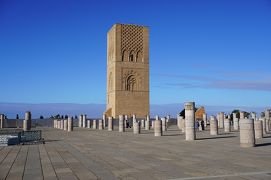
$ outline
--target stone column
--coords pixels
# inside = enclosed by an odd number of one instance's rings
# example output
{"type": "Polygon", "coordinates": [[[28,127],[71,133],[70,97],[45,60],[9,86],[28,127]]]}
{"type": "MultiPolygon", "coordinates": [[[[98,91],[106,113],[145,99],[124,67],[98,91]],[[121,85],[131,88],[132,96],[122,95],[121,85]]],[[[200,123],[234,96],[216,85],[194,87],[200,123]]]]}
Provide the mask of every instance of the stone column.
{"type": "Polygon", "coordinates": [[[83,115],[79,115],[78,123],[78,127],[82,128],[80,127],[82,127],[82,123],[83,115]]]}
{"type": "Polygon", "coordinates": [[[91,121],[89,120],[87,120],[87,128],[91,128],[91,121]]]}
{"type": "Polygon", "coordinates": [[[182,127],[182,121],[181,123],[182,119],[181,118],[183,117],[178,114],[177,117],[177,125],[178,129],[180,129],[181,131],[182,127]]]}
{"type": "Polygon", "coordinates": [[[4,114],[0,114],[0,129],[4,128],[4,123],[5,115],[4,114]]]}
{"type": "Polygon", "coordinates": [[[218,135],[218,123],[217,119],[213,116],[210,116],[210,135],[218,135]]]}
{"type": "Polygon", "coordinates": [[[266,119],[265,118],[261,118],[258,120],[262,121],[263,131],[264,136],[266,133],[267,135],[266,128],[266,119]]]}
{"type": "Polygon", "coordinates": [[[267,109],[265,111],[265,119],[266,123],[265,126],[266,132],[269,132],[270,131],[270,127],[269,123],[270,119],[270,111],[271,110],[267,109]]]}
{"type": "Polygon", "coordinates": [[[63,122],[64,126],[63,128],[66,132],[68,129],[68,120],[66,119],[64,119],[64,124],[63,122]]]}
{"type": "Polygon", "coordinates": [[[140,134],[140,123],[138,122],[134,122],[133,125],[134,125],[133,128],[133,133],[136,134],[140,134]]]}
{"type": "Polygon", "coordinates": [[[255,122],[256,118],[256,113],[254,112],[249,113],[251,114],[251,117],[255,122]]]}
{"type": "Polygon", "coordinates": [[[167,124],[169,122],[171,118],[170,115],[167,115],[166,120],[167,124]]]}
{"type": "Polygon", "coordinates": [[[92,122],[92,129],[96,130],[97,128],[97,122],[98,121],[94,120],[92,122]]]}
{"type": "Polygon", "coordinates": [[[113,131],[113,118],[112,117],[108,117],[108,131],[113,131]]]}
{"type": "Polygon", "coordinates": [[[227,117],[224,121],[224,132],[228,132],[227,133],[231,131],[230,128],[230,119],[228,118],[227,117]]]}
{"type": "Polygon", "coordinates": [[[64,119],[61,119],[61,129],[64,130],[64,119]]]}
{"type": "Polygon", "coordinates": [[[58,120],[57,123],[57,129],[61,129],[61,120],[58,120]]]}
{"type": "Polygon", "coordinates": [[[105,114],[104,113],[102,117],[103,123],[103,128],[104,130],[107,124],[106,120],[107,118],[105,114]]]}
{"type": "Polygon", "coordinates": [[[25,111],[25,118],[23,124],[23,130],[26,131],[32,130],[31,129],[31,123],[32,125],[31,118],[31,112],[27,111],[26,113],[25,111]]]}
{"type": "Polygon", "coordinates": [[[240,120],[243,119],[245,119],[245,113],[242,111],[238,112],[240,113],[240,120]]]}
{"type": "Polygon", "coordinates": [[[252,119],[240,119],[240,147],[254,147],[255,145],[255,139],[254,124],[254,120],[252,119]]]}
{"type": "Polygon", "coordinates": [[[143,118],[141,121],[141,128],[144,129],[145,127],[145,120],[143,118]]]}
{"type": "Polygon", "coordinates": [[[152,129],[154,129],[155,123],[154,124],[155,120],[153,120],[151,121],[152,125],[151,124],[152,129]]]}
{"type": "Polygon", "coordinates": [[[124,116],[123,115],[119,115],[119,132],[124,132],[125,130],[124,116]]]}
{"type": "Polygon", "coordinates": [[[134,123],[136,122],[136,115],[132,115],[133,125],[134,127],[134,123]]]}
{"type": "Polygon", "coordinates": [[[146,117],[145,128],[145,130],[150,130],[150,116],[148,114],[146,117]]]}
{"type": "Polygon", "coordinates": [[[238,118],[234,118],[233,121],[234,130],[238,131],[239,129],[239,119],[238,118]]]}
{"type": "Polygon", "coordinates": [[[236,113],[232,113],[233,115],[233,119],[237,118],[237,114],[236,113]]]}
{"type": "Polygon", "coordinates": [[[263,126],[262,121],[258,120],[256,120],[255,122],[254,120],[255,134],[255,138],[258,139],[262,139],[263,137],[263,126]]]}
{"type": "Polygon", "coordinates": [[[87,115],[84,114],[83,117],[83,128],[86,128],[87,126],[86,127],[87,123],[87,115]]]}
{"type": "Polygon", "coordinates": [[[219,115],[219,128],[224,128],[224,112],[220,112],[219,115]]]}
{"type": "Polygon", "coordinates": [[[162,124],[162,132],[163,132],[167,131],[166,122],[166,118],[161,118],[162,124]]]}
{"type": "Polygon", "coordinates": [[[158,119],[157,118],[154,122],[154,136],[162,136],[162,121],[158,119]]]}
{"type": "Polygon", "coordinates": [[[103,130],[104,126],[103,125],[103,120],[100,119],[99,121],[99,125],[97,126],[99,126],[99,130],[103,130]]]}
{"type": "Polygon", "coordinates": [[[203,113],[203,117],[204,125],[205,129],[207,126],[207,114],[205,113],[203,113]]]}
{"type": "Polygon", "coordinates": [[[56,119],[54,119],[54,128],[58,128],[58,120],[56,119]]]}
{"type": "Polygon", "coordinates": [[[196,139],[195,128],[195,102],[189,102],[185,103],[185,125],[186,131],[185,129],[186,140],[191,141],[189,140],[194,140],[196,139]]]}
{"type": "Polygon", "coordinates": [[[218,127],[220,127],[220,119],[219,112],[216,116],[217,121],[218,123],[218,127]]]}
{"type": "Polygon", "coordinates": [[[72,117],[68,117],[68,132],[74,131],[73,130],[73,121],[72,117]]]}

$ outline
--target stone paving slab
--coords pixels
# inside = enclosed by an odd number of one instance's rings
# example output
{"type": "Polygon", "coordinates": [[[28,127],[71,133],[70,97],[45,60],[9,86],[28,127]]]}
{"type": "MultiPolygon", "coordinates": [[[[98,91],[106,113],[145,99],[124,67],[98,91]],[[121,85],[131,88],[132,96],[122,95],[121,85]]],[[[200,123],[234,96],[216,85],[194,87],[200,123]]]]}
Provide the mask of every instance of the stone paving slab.
{"type": "Polygon", "coordinates": [[[210,136],[208,131],[197,132],[197,141],[185,141],[185,135],[178,130],[176,126],[170,126],[169,130],[165,132],[163,137],[154,137],[153,130],[149,131],[142,130],[142,134],[134,135],[131,128],[123,133],[118,132],[118,128],[116,126],[113,132],[88,129],[84,128],[77,128],[71,133],[60,130],[48,128],[42,128],[46,144],[0,147],[0,180],[4,179],[8,179],[12,180],[17,179],[53,179],[141,179],[178,179],[182,180],[189,179],[227,179],[231,180],[240,179],[245,180],[256,179],[271,180],[271,134],[267,134],[263,139],[256,141],[257,146],[253,148],[240,148],[239,143],[239,132],[224,133],[220,128],[220,135],[216,136],[210,136]]]}

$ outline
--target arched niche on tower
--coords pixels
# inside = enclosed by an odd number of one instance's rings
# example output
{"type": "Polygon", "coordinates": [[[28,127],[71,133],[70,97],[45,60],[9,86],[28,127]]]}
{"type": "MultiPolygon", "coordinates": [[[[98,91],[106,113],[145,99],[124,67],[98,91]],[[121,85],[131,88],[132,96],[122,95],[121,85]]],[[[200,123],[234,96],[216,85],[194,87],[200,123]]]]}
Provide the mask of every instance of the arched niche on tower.
{"type": "Polygon", "coordinates": [[[122,53],[122,61],[128,61],[128,51],[127,50],[123,50],[122,53]]]}
{"type": "Polygon", "coordinates": [[[144,60],[143,56],[142,51],[139,50],[136,55],[136,61],[139,62],[144,62],[144,60]]]}

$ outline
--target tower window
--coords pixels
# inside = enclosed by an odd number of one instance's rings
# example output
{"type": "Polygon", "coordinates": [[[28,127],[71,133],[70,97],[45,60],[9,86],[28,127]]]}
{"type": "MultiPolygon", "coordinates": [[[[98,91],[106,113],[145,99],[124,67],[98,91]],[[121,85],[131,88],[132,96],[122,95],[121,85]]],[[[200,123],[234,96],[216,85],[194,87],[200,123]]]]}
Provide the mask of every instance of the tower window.
{"type": "Polygon", "coordinates": [[[134,61],[134,57],[133,54],[130,54],[129,59],[129,61],[133,62],[134,61]]]}

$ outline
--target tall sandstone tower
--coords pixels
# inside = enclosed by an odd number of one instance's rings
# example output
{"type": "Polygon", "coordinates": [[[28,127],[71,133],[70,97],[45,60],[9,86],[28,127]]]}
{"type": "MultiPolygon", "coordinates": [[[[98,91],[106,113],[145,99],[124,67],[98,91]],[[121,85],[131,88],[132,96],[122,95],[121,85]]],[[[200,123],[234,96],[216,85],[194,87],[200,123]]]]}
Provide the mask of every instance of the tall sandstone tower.
{"type": "Polygon", "coordinates": [[[107,109],[105,113],[108,116],[116,118],[120,115],[126,115],[131,116],[134,114],[138,117],[144,117],[149,114],[149,35],[148,28],[143,26],[124,24],[115,24],[109,31],[107,35],[107,109]]]}

